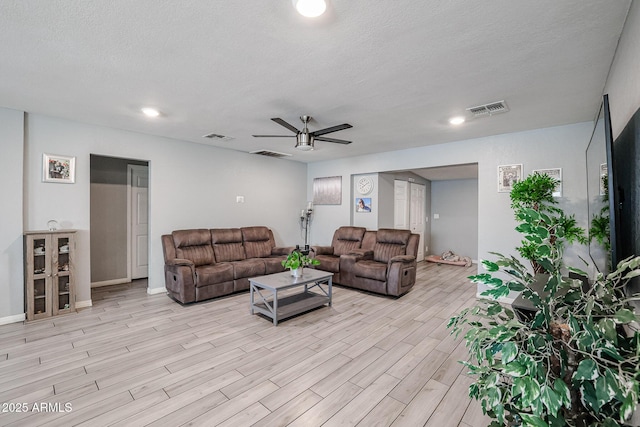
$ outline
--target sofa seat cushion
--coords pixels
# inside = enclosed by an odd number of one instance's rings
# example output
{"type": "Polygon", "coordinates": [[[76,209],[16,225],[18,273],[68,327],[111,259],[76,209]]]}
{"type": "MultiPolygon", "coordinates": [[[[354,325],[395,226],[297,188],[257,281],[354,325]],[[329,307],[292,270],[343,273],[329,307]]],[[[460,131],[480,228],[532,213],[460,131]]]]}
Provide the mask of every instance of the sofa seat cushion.
{"type": "Polygon", "coordinates": [[[340,262],[340,257],[329,255],[317,255],[315,258],[320,261],[320,265],[314,267],[320,270],[335,273],[339,272],[340,262]]]}
{"type": "Polygon", "coordinates": [[[354,266],[354,272],[356,277],[362,277],[376,280],[384,282],[387,280],[387,263],[382,263],[371,260],[363,260],[355,263],[354,266]]]}
{"type": "Polygon", "coordinates": [[[248,260],[235,261],[231,263],[233,267],[234,274],[233,279],[240,279],[265,275],[265,262],[261,259],[246,259],[248,260]]]}
{"type": "Polygon", "coordinates": [[[217,263],[219,264],[208,265],[196,267],[196,287],[201,287],[231,281],[234,279],[233,270],[233,265],[226,263],[217,263]]]}
{"type": "Polygon", "coordinates": [[[246,258],[242,240],[242,234],[239,228],[231,228],[227,229],[210,229],[211,241],[215,255],[215,260],[218,262],[225,262],[243,260],[246,258]]]}

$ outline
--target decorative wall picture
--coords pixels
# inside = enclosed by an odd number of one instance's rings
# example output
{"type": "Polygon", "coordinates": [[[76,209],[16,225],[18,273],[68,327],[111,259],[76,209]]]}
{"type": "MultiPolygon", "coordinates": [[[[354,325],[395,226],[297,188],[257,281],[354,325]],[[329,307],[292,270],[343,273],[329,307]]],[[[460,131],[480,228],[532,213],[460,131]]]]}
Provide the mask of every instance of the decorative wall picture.
{"type": "Polygon", "coordinates": [[[549,176],[554,179],[559,181],[552,194],[553,197],[562,197],[562,168],[551,168],[549,169],[541,169],[533,170],[533,173],[545,174],[549,176]]]}
{"type": "Polygon", "coordinates": [[[315,178],[313,182],[313,203],[316,205],[341,205],[342,193],[341,189],[342,183],[342,176],[334,176],[330,177],[315,178]]]}
{"type": "Polygon", "coordinates": [[[50,154],[45,153],[43,156],[43,182],[71,183],[75,183],[75,157],[50,154]]]}
{"type": "Polygon", "coordinates": [[[601,164],[600,165],[600,188],[599,195],[603,196],[605,195],[607,190],[606,187],[605,183],[607,182],[608,174],[608,167],[607,163],[603,163],[601,164]]]}
{"type": "Polygon", "coordinates": [[[370,213],[371,211],[371,198],[356,198],[355,201],[355,211],[361,213],[370,213]]]}
{"type": "Polygon", "coordinates": [[[514,164],[510,165],[498,165],[498,192],[510,192],[514,184],[522,179],[522,174],[523,168],[522,164],[514,164]]]}

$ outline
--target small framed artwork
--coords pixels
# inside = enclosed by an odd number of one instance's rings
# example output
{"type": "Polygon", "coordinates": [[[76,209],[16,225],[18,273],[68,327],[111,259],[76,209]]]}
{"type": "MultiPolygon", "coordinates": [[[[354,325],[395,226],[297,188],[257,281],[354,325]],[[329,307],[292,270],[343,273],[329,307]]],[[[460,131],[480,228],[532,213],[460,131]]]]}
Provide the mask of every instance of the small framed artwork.
{"type": "Polygon", "coordinates": [[[534,173],[545,174],[558,181],[559,181],[554,190],[552,194],[553,197],[562,197],[562,168],[551,168],[549,169],[539,169],[531,171],[534,173]]]}
{"type": "Polygon", "coordinates": [[[370,213],[371,211],[371,198],[356,198],[355,201],[355,212],[362,213],[370,213]]]}
{"type": "Polygon", "coordinates": [[[603,196],[606,194],[607,190],[606,186],[608,178],[608,167],[607,163],[603,163],[601,164],[600,165],[600,181],[599,185],[600,189],[599,195],[603,196]]]}
{"type": "Polygon", "coordinates": [[[43,156],[43,182],[70,183],[75,183],[75,158],[76,157],[50,154],[45,153],[43,156]]]}
{"type": "Polygon", "coordinates": [[[511,165],[498,165],[498,192],[510,192],[514,184],[522,179],[523,164],[513,164],[511,165]]]}
{"type": "Polygon", "coordinates": [[[334,176],[332,177],[314,178],[313,185],[313,203],[316,205],[340,205],[342,201],[342,193],[341,188],[342,180],[342,176],[334,176]]]}

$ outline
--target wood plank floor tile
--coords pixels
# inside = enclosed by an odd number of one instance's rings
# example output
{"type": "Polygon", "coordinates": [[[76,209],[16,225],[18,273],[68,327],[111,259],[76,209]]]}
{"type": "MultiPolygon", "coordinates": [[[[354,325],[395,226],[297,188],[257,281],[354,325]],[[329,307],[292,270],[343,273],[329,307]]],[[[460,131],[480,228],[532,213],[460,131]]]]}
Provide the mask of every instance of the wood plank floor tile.
{"type": "Polygon", "coordinates": [[[470,268],[418,263],[416,286],[402,298],[391,298],[335,285],[332,307],[323,307],[284,321],[275,328],[269,320],[249,313],[249,295],[245,292],[201,303],[180,305],[163,295],[147,295],[145,281],[92,289],[92,306],[60,317],[0,326],[0,402],[71,403],[72,412],[0,414],[0,425],[167,426],[191,425],[316,427],[321,425],[398,426],[447,426],[480,427],[490,423],[478,404],[467,397],[467,386],[472,380],[458,362],[468,357],[460,338],[454,340],[446,326],[449,317],[475,302],[475,287],[466,277],[476,273],[477,265],[470,268]]]}

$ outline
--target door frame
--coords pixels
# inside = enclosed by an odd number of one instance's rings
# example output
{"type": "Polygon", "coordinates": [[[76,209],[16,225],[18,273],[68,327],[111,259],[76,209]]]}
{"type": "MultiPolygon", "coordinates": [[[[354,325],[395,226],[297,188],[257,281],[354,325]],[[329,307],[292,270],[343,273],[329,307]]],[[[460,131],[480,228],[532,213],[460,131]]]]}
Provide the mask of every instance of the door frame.
{"type": "MultiPolygon", "coordinates": [[[[131,200],[132,192],[132,171],[135,169],[145,168],[149,174],[149,165],[143,166],[145,165],[128,164],[127,167],[127,278],[128,282],[132,281],[132,231],[132,212],[133,212],[131,200]]],[[[147,230],[147,245],[149,244],[148,239],[148,234],[149,230],[147,230]]]]}

